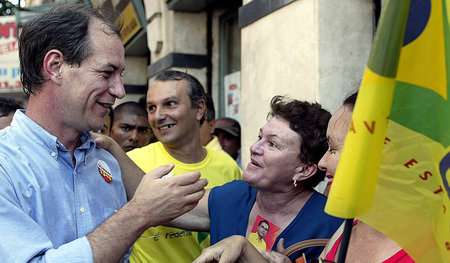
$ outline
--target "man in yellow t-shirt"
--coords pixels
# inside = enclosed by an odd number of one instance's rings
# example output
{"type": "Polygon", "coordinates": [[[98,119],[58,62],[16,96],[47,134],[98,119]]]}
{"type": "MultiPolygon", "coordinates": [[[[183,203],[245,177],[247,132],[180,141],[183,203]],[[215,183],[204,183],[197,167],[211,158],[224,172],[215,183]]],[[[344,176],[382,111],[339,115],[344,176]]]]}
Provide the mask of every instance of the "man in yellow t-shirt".
{"type": "Polygon", "coordinates": [[[261,220],[258,225],[257,230],[258,231],[250,233],[248,240],[256,247],[261,250],[266,251],[266,244],[264,238],[267,234],[269,231],[269,227],[270,229],[269,223],[265,220],[261,220]]]}
{"type": "MultiPolygon", "coordinates": [[[[191,171],[201,171],[201,178],[208,178],[207,188],[215,187],[236,179],[241,179],[241,172],[235,161],[229,155],[202,147],[200,136],[200,126],[204,119],[205,105],[205,94],[202,86],[197,79],[190,75],[179,71],[166,71],[159,74],[149,88],[147,94],[147,103],[148,119],[154,134],[159,141],[143,147],[127,152],[128,156],[145,172],[150,171],[163,164],[174,163],[176,167],[167,176],[174,176],[191,171]]],[[[191,262],[198,257],[203,249],[209,246],[209,233],[201,233],[161,226],[148,228],[135,243],[130,256],[130,262],[191,262]]]]}

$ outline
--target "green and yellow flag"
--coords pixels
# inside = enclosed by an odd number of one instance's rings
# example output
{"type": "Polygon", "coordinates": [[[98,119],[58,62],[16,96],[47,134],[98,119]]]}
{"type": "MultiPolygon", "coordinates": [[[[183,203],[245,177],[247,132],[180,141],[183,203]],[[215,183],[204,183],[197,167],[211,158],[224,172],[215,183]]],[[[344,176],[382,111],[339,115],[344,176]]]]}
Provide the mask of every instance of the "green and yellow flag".
{"type": "Polygon", "coordinates": [[[417,262],[450,262],[450,104],[449,100],[450,86],[450,0],[387,0],[383,9],[370,57],[361,86],[343,151],[325,210],[329,214],[344,218],[358,218],[387,235],[399,244],[417,262]]]}

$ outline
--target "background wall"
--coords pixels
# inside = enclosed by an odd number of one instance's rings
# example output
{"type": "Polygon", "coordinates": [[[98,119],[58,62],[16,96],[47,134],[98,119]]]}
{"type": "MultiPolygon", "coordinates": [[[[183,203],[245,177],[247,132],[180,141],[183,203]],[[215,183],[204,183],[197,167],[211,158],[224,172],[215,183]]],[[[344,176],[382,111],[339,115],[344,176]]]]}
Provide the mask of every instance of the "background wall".
{"type": "Polygon", "coordinates": [[[304,0],[294,1],[242,28],[242,105],[243,111],[242,128],[242,164],[249,163],[249,148],[256,139],[259,129],[265,124],[271,98],[275,95],[288,95],[296,99],[320,102],[331,114],[338,108],[343,98],[354,90],[362,77],[369,54],[371,46],[373,32],[373,9],[371,1],[350,0],[346,1],[332,0],[304,0]]]}

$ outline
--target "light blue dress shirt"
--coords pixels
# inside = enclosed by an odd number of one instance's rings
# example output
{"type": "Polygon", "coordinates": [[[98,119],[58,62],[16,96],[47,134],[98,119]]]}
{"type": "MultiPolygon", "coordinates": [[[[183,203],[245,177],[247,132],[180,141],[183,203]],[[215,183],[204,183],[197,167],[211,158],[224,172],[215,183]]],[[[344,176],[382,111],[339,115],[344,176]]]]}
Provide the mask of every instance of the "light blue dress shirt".
{"type": "Polygon", "coordinates": [[[97,149],[90,133],[82,133],[81,139],[82,145],[75,150],[76,164],[74,168],[71,156],[62,144],[52,135],[26,116],[23,111],[17,111],[10,126],[0,131],[0,261],[5,262],[93,262],[93,257],[91,248],[86,236],[127,202],[118,163],[110,153],[102,149],[97,149]]]}

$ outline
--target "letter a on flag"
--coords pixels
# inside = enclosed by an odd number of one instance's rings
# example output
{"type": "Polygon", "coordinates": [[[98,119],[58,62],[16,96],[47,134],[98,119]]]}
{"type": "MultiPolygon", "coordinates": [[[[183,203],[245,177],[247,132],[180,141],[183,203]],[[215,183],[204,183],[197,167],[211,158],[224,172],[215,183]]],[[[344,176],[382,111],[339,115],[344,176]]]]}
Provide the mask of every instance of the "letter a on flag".
{"type": "Polygon", "coordinates": [[[384,6],[368,63],[357,99],[350,127],[325,210],[329,214],[344,218],[358,218],[388,236],[400,245],[416,262],[450,262],[450,146],[450,105],[449,101],[450,85],[450,0],[387,0],[384,6]]]}

